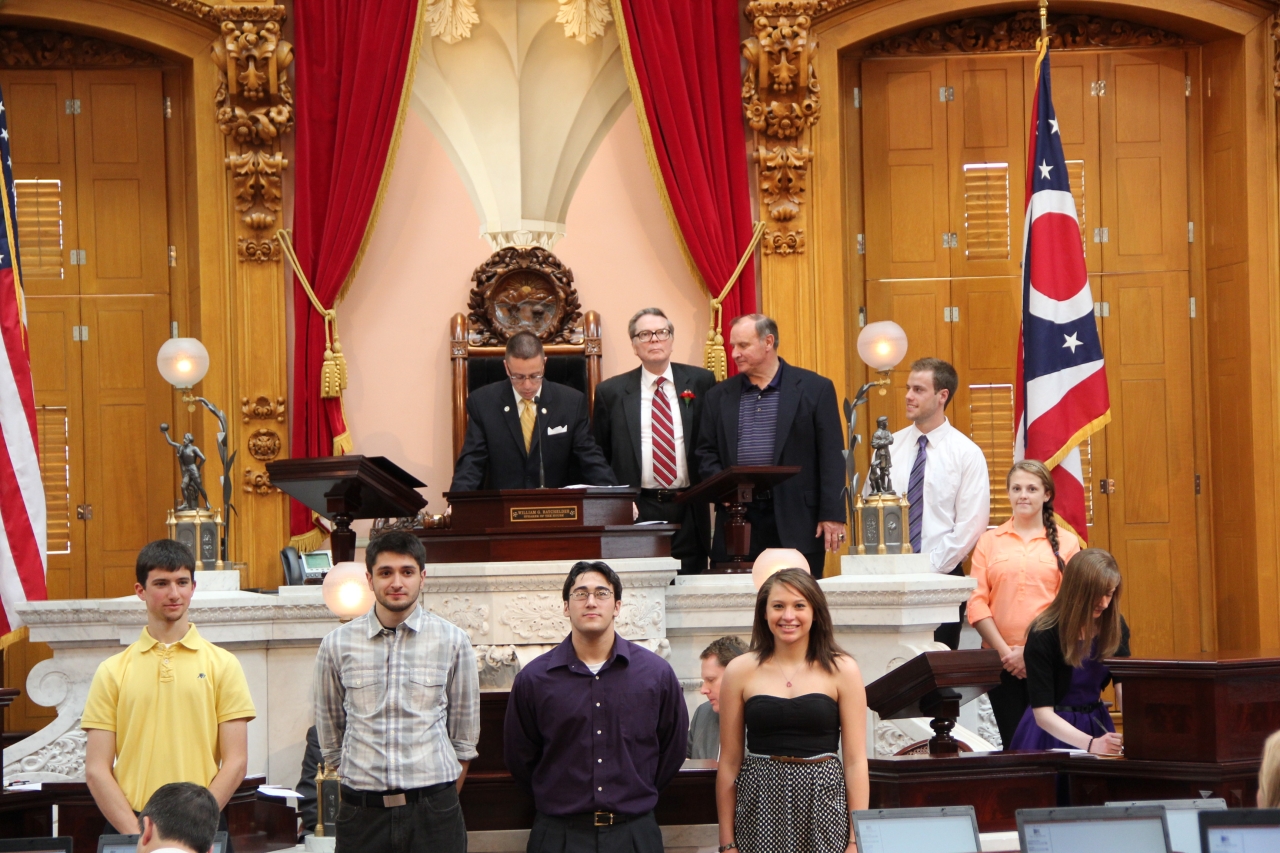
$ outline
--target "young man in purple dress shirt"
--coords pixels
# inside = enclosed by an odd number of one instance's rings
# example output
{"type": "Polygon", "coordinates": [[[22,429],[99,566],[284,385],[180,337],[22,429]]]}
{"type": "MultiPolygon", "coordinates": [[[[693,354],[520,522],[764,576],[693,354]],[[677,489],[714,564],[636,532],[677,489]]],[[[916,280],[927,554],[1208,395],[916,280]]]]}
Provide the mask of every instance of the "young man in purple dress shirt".
{"type": "Polygon", "coordinates": [[[510,696],[504,727],[504,760],[513,776],[532,791],[537,812],[526,853],[663,853],[662,837],[653,814],[659,793],[676,774],[686,755],[689,719],[680,683],[667,661],[617,635],[613,624],[621,608],[622,583],[607,563],[575,562],[563,586],[564,611],[571,624],[571,634],[554,649],[536,658],[517,675],[510,696]]]}

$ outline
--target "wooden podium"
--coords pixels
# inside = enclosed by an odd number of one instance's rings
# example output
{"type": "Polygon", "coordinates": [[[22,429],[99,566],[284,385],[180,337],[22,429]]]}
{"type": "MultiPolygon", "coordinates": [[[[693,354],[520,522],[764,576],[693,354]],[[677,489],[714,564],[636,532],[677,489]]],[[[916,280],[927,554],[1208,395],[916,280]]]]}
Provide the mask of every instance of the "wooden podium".
{"type": "Polygon", "coordinates": [[[868,685],[866,689],[867,706],[885,720],[930,717],[935,736],[929,740],[929,755],[955,754],[959,752],[959,745],[952,736],[960,706],[999,686],[1002,666],[998,652],[993,649],[924,652],[868,685]]]}
{"type": "Polygon", "coordinates": [[[749,573],[754,563],[746,558],[750,555],[751,527],[746,518],[748,504],[752,502],[756,492],[771,488],[795,475],[801,470],[799,466],[733,466],[722,471],[686,491],[676,499],[678,503],[699,502],[728,503],[728,517],[724,529],[725,546],[730,559],[727,563],[711,563],[710,573],[749,573]]]}
{"type": "Polygon", "coordinates": [[[629,487],[591,487],[585,488],[448,492],[444,495],[451,508],[449,527],[416,530],[426,549],[428,562],[468,562],[669,557],[671,536],[680,526],[675,524],[634,524],[632,506],[640,490],[629,487]]]}
{"type": "Polygon", "coordinates": [[[291,459],[268,462],[266,468],[272,484],[320,515],[332,521],[335,525],[330,537],[334,563],[355,560],[356,533],[350,528],[351,520],[387,517],[413,517],[427,502],[415,489],[426,485],[384,457],[346,455],[311,459],[291,459]]]}

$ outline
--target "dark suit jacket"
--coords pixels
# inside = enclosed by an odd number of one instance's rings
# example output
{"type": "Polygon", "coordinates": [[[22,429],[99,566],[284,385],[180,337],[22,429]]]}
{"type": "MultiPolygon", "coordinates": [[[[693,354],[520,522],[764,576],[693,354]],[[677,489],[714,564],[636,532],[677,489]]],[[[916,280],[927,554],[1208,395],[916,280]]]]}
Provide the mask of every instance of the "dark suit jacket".
{"type": "MultiPolygon", "coordinates": [[[[641,413],[641,366],[633,370],[606,380],[597,387],[593,425],[596,441],[621,484],[638,487],[642,484],[641,413]]],[[[672,362],[671,366],[681,420],[688,468],[691,484],[699,482],[698,468],[695,452],[705,394],[715,385],[714,373],[706,369],[672,362]],[[695,394],[692,404],[685,404],[679,395],[687,390],[695,394]]]]}
{"type": "MultiPolygon", "coordinates": [[[[834,385],[829,379],[783,362],[775,446],[774,465],[799,465],[802,471],[772,489],[774,512],[782,545],[809,554],[822,547],[822,541],[814,536],[818,521],[847,522],[842,495],[844,484],[843,434],[834,385]]],[[[706,395],[696,452],[702,480],[737,464],[737,438],[739,406],[745,380],[739,374],[715,385],[706,395]]]]}
{"type": "Polygon", "coordinates": [[[462,451],[456,462],[450,491],[471,491],[483,489],[526,489],[539,487],[540,453],[546,488],[561,488],[572,484],[617,485],[614,474],[591,435],[585,395],[574,389],[544,380],[539,400],[537,423],[529,452],[525,450],[517,403],[510,381],[499,381],[470,393],[467,403],[469,421],[462,451]]]}

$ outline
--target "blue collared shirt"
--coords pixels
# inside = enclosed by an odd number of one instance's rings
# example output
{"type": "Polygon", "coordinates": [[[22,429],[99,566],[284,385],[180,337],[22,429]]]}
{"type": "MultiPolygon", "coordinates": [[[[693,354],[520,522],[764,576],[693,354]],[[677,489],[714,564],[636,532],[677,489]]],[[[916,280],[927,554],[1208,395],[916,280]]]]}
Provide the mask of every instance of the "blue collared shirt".
{"type": "Polygon", "coordinates": [[[762,389],[742,374],[743,389],[739,404],[737,444],[737,465],[773,465],[775,461],[776,434],[780,397],[780,385],[785,363],[779,358],[778,369],[769,383],[762,389]]]}
{"type": "Polygon", "coordinates": [[[688,715],[679,680],[666,660],[618,636],[612,653],[596,675],[578,659],[570,636],[555,648],[533,660],[519,672],[512,687],[504,727],[504,761],[513,776],[532,791],[538,812],[561,816],[599,811],[639,816],[655,808],[659,791],[676,775],[687,753],[688,715]]]}

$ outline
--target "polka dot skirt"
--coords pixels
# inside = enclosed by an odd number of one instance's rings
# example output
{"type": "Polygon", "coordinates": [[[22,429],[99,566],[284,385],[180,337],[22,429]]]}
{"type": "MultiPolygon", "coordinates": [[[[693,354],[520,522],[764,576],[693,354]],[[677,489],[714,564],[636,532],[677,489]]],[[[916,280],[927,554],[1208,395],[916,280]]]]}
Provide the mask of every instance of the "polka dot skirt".
{"type": "Polygon", "coordinates": [[[768,757],[747,754],[736,782],[735,837],[740,853],[841,853],[849,846],[850,830],[845,781],[841,761],[837,758],[815,763],[796,763],[776,761],[768,757]]]}

